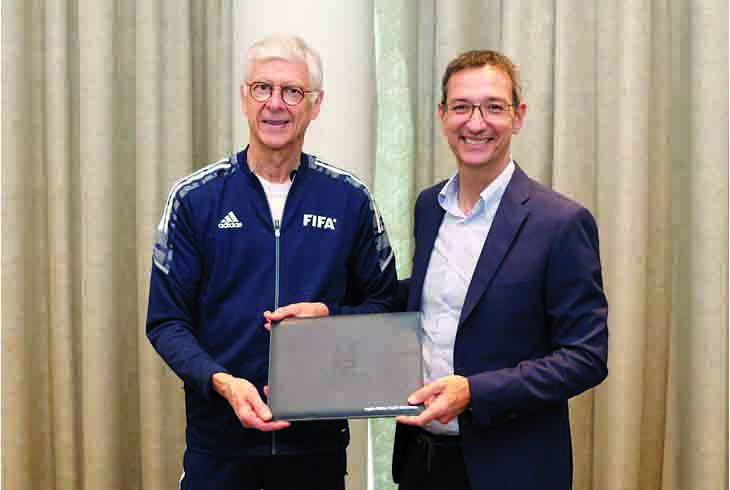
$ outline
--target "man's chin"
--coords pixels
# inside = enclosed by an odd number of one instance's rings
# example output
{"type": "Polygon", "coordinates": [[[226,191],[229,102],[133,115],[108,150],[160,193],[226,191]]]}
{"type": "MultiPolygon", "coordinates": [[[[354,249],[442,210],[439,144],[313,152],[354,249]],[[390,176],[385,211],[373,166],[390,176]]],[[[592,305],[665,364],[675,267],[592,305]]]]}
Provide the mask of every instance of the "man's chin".
{"type": "Polygon", "coordinates": [[[285,149],[288,147],[292,146],[293,142],[292,138],[262,138],[261,141],[265,147],[271,150],[276,150],[276,151],[285,149]]]}
{"type": "Polygon", "coordinates": [[[490,154],[478,153],[480,154],[468,153],[463,153],[459,155],[459,162],[466,167],[473,168],[477,168],[487,166],[491,160],[492,155],[490,154]]]}

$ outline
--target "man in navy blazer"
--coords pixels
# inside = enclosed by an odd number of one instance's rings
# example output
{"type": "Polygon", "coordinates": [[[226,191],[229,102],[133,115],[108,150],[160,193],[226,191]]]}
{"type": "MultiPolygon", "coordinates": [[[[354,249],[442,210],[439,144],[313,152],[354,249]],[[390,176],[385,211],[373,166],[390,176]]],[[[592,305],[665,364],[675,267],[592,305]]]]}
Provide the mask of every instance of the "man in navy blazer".
{"type": "Polygon", "coordinates": [[[448,65],[442,81],[442,100],[438,108],[443,133],[457,160],[458,170],[452,178],[423,191],[416,200],[414,221],[415,249],[411,279],[403,285],[407,290],[407,310],[424,312],[424,387],[409,396],[409,402],[427,406],[419,416],[398,416],[393,459],[393,477],[402,490],[428,489],[569,490],[572,484],[572,453],[567,400],[600,383],[607,375],[607,302],[603,288],[596,221],[586,208],[530,179],[511,157],[511,137],[519,132],[528,109],[521,96],[517,67],[506,56],[494,51],[470,51],[459,56],[448,65]]]}

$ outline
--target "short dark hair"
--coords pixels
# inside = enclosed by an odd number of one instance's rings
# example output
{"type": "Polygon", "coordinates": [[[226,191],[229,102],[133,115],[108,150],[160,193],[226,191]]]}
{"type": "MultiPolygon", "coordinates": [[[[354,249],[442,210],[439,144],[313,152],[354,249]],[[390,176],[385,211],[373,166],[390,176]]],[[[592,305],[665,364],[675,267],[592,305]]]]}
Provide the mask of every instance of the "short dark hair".
{"type": "Polygon", "coordinates": [[[521,99],[521,87],[519,73],[519,67],[511,61],[508,57],[501,53],[493,50],[473,50],[462,53],[448,64],[442,79],[442,94],[441,105],[445,104],[447,97],[447,86],[448,82],[453,75],[458,72],[470,68],[477,68],[485,66],[492,66],[502,71],[510,79],[512,86],[512,103],[515,107],[519,106],[521,99]]]}

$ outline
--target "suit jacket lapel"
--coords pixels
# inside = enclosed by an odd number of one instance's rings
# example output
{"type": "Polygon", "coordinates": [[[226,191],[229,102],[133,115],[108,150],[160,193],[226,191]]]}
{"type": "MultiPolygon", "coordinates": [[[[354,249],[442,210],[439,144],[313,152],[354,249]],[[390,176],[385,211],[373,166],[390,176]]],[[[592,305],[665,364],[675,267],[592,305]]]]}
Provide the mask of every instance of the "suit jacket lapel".
{"type": "Polygon", "coordinates": [[[472,311],[488,288],[495,274],[503,261],[529,212],[525,204],[529,197],[529,178],[517,165],[515,171],[506,189],[496,213],[469,286],[460,317],[459,326],[461,326],[472,311]]]}
{"type": "Polygon", "coordinates": [[[419,215],[416,233],[417,241],[415,251],[409,295],[408,306],[408,310],[413,311],[421,310],[422,289],[427,268],[445,211],[438,203],[438,193],[443,186],[441,186],[429,196],[423,213],[419,215]]]}

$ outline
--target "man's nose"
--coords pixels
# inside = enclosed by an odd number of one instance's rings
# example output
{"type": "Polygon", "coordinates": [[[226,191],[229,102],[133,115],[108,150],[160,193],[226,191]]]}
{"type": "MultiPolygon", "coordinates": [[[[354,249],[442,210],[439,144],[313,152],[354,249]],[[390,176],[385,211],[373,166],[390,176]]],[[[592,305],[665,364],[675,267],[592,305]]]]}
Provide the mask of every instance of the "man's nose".
{"type": "Polygon", "coordinates": [[[473,107],[472,113],[466,123],[466,124],[469,129],[476,130],[482,129],[487,126],[487,122],[482,110],[482,106],[477,105],[473,107]]]}
{"type": "Polygon", "coordinates": [[[283,101],[281,88],[277,87],[273,87],[271,96],[266,103],[270,110],[279,110],[284,109],[286,105],[283,101]]]}

